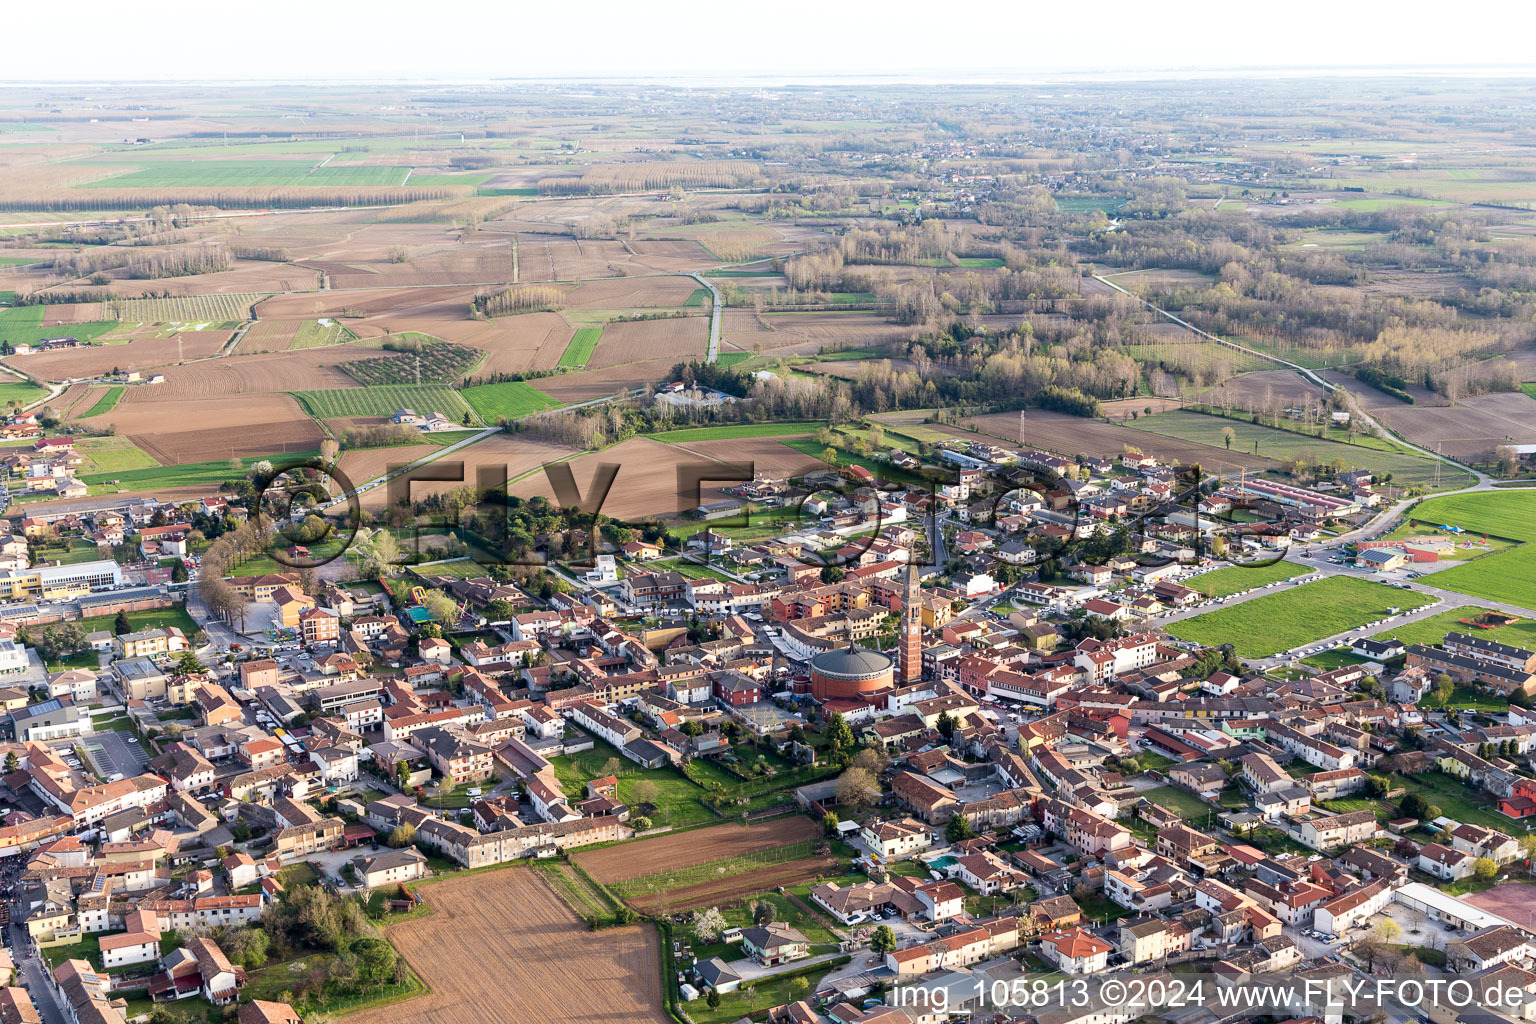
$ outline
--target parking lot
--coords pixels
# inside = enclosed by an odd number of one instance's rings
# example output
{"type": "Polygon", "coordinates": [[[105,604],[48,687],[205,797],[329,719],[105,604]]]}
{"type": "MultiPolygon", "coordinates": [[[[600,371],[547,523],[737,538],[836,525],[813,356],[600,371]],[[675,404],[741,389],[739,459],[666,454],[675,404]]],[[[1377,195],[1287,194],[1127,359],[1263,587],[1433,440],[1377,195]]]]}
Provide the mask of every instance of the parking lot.
{"type": "Polygon", "coordinates": [[[98,775],[109,779],[116,775],[130,777],[141,774],[148,770],[148,759],[136,738],[129,734],[112,731],[105,731],[83,739],[82,744],[92,767],[98,775]]]}

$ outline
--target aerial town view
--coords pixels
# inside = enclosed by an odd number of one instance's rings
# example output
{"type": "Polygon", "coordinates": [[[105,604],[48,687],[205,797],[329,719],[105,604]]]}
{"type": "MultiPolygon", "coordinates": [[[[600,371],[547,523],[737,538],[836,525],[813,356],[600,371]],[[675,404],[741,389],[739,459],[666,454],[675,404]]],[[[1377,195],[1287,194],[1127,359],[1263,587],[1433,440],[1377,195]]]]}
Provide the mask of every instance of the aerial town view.
{"type": "MultiPolygon", "coordinates": [[[[330,77],[262,70],[263,51],[202,53],[178,80],[111,77],[117,64],[38,46],[0,92],[0,1024],[1133,1024],[1497,1024],[1536,1015],[1536,69],[1333,68],[1125,69],[840,77],[773,65],[781,29],[733,23],[742,75],[600,74],[568,35],[535,61],[571,60],[566,77],[498,65],[463,22],[442,74],[357,64],[351,39],[330,77]]],[[[673,29],[632,19],[587,28],[651,53],[673,29]]],[[[672,40],[677,57],[720,26],[703,20],[672,40]]],[[[870,39],[930,34],[892,17],[870,39]]]]}

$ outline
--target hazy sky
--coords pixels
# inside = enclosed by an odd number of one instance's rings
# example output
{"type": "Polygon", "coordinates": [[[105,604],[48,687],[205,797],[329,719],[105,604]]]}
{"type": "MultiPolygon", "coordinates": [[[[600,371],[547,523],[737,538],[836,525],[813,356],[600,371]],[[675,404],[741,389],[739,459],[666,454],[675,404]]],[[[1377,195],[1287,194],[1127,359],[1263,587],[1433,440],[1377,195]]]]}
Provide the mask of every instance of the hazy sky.
{"type": "Polygon", "coordinates": [[[1107,0],[1092,3],[1028,0],[972,0],[968,3],[847,0],[703,0],[586,0],[542,3],[463,0],[262,0],[254,3],[195,0],[76,0],[63,10],[36,3],[14,4],[5,17],[6,50],[0,80],[430,78],[458,79],[623,76],[820,76],[907,73],[923,77],[1031,78],[1057,72],[1386,66],[1391,68],[1534,66],[1530,38],[1536,17],[1526,0],[1473,0],[1451,6],[1384,5],[1356,0],[1293,0],[1285,5],[1107,0]]]}

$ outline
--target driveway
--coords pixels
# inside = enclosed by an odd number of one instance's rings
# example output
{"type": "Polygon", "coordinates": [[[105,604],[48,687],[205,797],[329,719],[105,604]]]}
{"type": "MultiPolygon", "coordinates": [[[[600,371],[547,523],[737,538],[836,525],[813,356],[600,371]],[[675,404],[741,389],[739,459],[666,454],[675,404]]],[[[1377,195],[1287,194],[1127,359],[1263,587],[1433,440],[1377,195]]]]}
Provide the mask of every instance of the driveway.
{"type": "Polygon", "coordinates": [[[844,954],[834,952],[797,960],[767,968],[751,958],[731,962],[727,965],[740,976],[744,982],[753,982],[779,974],[795,971],[808,966],[838,958],[844,954]]]}

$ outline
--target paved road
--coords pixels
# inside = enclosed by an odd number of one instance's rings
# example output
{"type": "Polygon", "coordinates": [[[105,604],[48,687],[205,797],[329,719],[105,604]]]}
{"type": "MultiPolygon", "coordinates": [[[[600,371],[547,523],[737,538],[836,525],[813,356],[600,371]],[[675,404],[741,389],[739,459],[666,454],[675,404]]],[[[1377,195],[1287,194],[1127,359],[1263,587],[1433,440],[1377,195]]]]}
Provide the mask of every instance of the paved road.
{"type": "Polygon", "coordinates": [[[20,924],[12,923],[9,928],[10,947],[17,968],[44,1024],[69,1024],[68,1020],[58,1006],[48,985],[44,979],[44,968],[40,956],[26,954],[31,942],[20,924]]]}
{"type": "Polygon", "coordinates": [[[706,362],[712,364],[717,361],[721,336],[721,326],[723,314],[723,301],[720,293],[714,285],[698,273],[693,273],[689,275],[710,291],[712,298],[712,308],[709,343],[707,353],[706,362]]]}

